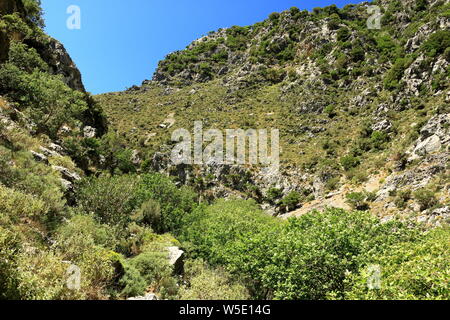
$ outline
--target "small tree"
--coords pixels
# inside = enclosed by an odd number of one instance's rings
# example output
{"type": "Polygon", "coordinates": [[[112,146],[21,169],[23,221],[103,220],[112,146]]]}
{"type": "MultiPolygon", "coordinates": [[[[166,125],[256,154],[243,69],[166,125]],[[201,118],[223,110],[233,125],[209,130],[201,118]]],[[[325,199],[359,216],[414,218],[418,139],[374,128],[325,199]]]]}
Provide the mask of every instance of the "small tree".
{"type": "Polygon", "coordinates": [[[420,210],[423,211],[432,207],[436,205],[438,202],[434,193],[430,190],[424,189],[420,189],[415,192],[414,195],[415,200],[417,201],[420,206],[420,210]]]}
{"type": "Polygon", "coordinates": [[[367,197],[365,193],[361,192],[353,192],[346,195],[347,203],[354,209],[364,211],[368,210],[369,207],[366,201],[367,201],[367,197]]]}

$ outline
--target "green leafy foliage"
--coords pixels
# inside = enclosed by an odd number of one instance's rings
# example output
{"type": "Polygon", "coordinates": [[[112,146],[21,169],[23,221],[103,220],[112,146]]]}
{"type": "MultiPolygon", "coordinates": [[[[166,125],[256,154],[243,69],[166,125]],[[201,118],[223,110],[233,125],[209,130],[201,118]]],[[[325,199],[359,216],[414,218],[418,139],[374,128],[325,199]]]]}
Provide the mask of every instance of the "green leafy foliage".
{"type": "Polygon", "coordinates": [[[250,298],[247,289],[239,282],[233,279],[233,276],[221,268],[217,269],[213,269],[209,267],[201,260],[191,260],[186,262],[185,267],[185,277],[188,284],[180,290],[180,300],[246,300],[250,298]]]}
{"type": "Polygon", "coordinates": [[[366,284],[371,274],[367,272],[367,268],[363,268],[357,273],[350,274],[347,283],[348,292],[345,296],[346,299],[377,300],[383,299],[396,300],[448,300],[450,296],[448,280],[450,276],[448,244],[450,240],[450,231],[448,227],[432,230],[429,234],[414,241],[402,242],[394,245],[387,250],[380,251],[370,262],[374,265],[378,265],[381,270],[380,289],[370,290],[366,284]]]}
{"type": "Polygon", "coordinates": [[[30,21],[37,26],[41,28],[45,28],[45,23],[43,17],[43,11],[41,7],[41,0],[22,0],[26,13],[28,20],[30,21]]]}
{"type": "Polygon", "coordinates": [[[425,210],[430,208],[438,204],[438,201],[436,197],[434,192],[431,190],[424,189],[420,189],[415,192],[414,191],[414,196],[415,200],[419,203],[420,207],[421,210],[425,210]]]}
{"type": "Polygon", "coordinates": [[[349,205],[354,209],[359,210],[368,210],[369,207],[367,201],[367,194],[363,192],[353,192],[346,195],[346,200],[349,205]]]}
{"type": "Polygon", "coordinates": [[[299,205],[302,199],[301,195],[297,192],[296,191],[292,191],[285,197],[280,202],[282,207],[285,208],[286,211],[289,211],[298,208],[299,205]]]}
{"type": "Polygon", "coordinates": [[[367,213],[357,212],[348,212],[337,209],[330,209],[322,213],[313,212],[297,219],[291,219],[287,225],[279,225],[276,229],[268,228],[263,231],[241,238],[227,251],[226,258],[228,268],[234,273],[246,276],[249,286],[258,298],[267,298],[272,296],[276,299],[323,299],[332,294],[343,296],[345,288],[344,281],[348,272],[357,271],[366,259],[370,259],[371,254],[405,237],[409,237],[408,232],[397,223],[381,225],[374,217],[367,213]]]}
{"type": "Polygon", "coordinates": [[[196,195],[190,188],[186,187],[178,188],[173,181],[169,178],[159,174],[146,174],[141,177],[141,181],[136,192],[136,203],[140,204],[150,200],[158,202],[160,207],[160,225],[155,229],[161,232],[173,231],[175,232],[181,228],[183,217],[194,208],[196,195]]]}
{"type": "Polygon", "coordinates": [[[347,155],[347,156],[342,157],[340,161],[341,164],[345,171],[346,169],[347,171],[360,165],[361,161],[359,158],[351,155],[347,155]]]}
{"type": "Polygon", "coordinates": [[[230,247],[232,247],[237,239],[249,237],[262,230],[269,227],[275,223],[274,218],[264,215],[258,208],[254,201],[247,201],[241,200],[231,201],[219,200],[214,205],[207,207],[199,207],[184,219],[183,228],[181,231],[181,239],[191,242],[194,246],[194,256],[200,257],[213,264],[225,264],[225,256],[230,247]]]}
{"type": "Polygon", "coordinates": [[[77,194],[78,202],[79,206],[87,213],[93,213],[97,219],[103,223],[114,225],[118,224],[125,225],[131,220],[131,214],[135,208],[134,203],[136,188],[136,177],[131,175],[115,176],[103,175],[97,178],[91,177],[86,179],[80,183],[79,190],[77,194]]]}
{"type": "Polygon", "coordinates": [[[29,117],[34,121],[37,126],[38,131],[45,133],[51,136],[55,136],[63,124],[75,125],[77,120],[81,119],[83,113],[87,108],[83,94],[67,87],[59,76],[53,76],[35,69],[32,73],[28,73],[21,70],[12,63],[6,63],[0,69],[0,89],[3,94],[6,94],[16,101],[20,102],[22,107],[29,117]]]}
{"type": "Polygon", "coordinates": [[[426,42],[422,45],[422,49],[428,56],[433,57],[444,53],[444,51],[450,47],[450,31],[448,30],[442,30],[436,32],[432,34],[426,42]]]}

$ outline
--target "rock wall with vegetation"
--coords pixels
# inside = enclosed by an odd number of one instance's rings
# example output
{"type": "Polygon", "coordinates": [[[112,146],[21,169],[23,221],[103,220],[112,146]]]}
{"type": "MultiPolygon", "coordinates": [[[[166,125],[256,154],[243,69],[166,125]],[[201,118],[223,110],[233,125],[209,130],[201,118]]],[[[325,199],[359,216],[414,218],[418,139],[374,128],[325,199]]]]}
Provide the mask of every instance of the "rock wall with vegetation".
{"type": "Polygon", "coordinates": [[[414,299],[449,299],[449,171],[448,162],[449,122],[449,1],[376,1],[385,11],[381,30],[366,30],[367,13],[364,5],[318,8],[311,13],[293,8],[250,27],[234,27],[214,32],[162,61],[152,80],[123,92],[91,97],[84,89],[78,69],[60,43],[44,34],[39,0],[8,0],[0,2],[0,213],[0,299],[414,299]],[[204,120],[204,126],[223,128],[280,128],[283,152],[280,175],[263,175],[259,167],[214,166],[171,166],[168,155],[172,145],[170,138],[172,128],[191,128],[195,120],[204,120]],[[381,285],[377,290],[367,287],[374,264],[381,271],[381,285]],[[72,268],[80,269],[79,288],[67,285],[72,268]]]}

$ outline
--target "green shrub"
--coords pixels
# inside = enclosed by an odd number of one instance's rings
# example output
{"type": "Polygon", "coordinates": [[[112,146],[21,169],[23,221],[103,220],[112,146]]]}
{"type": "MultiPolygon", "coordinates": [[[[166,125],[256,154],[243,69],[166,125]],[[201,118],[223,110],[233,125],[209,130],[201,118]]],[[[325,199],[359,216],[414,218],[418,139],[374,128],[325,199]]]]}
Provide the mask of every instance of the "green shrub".
{"type": "Polygon", "coordinates": [[[362,192],[353,192],[346,195],[346,201],[353,209],[360,210],[364,211],[369,209],[369,206],[367,202],[367,197],[366,193],[362,192]]]}
{"type": "Polygon", "coordinates": [[[269,19],[270,21],[274,22],[278,21],[280,17],[280,13],[276,12],[274,12],[269,15],[269,19]]]}
{"type": "Polygon", "coordinates": [[[17,300],[21,298],[21,293],[19,287],[20,281],[18,267],[18,254],[21,249],[21,243],[17,234],[3,228],[0,223],[0,300],[13,299],[17,300]]]}
{"type": "Polygon", "coordinates": [[[395,62],[391,69],[388,72],[385,77],[384,81],[384,85],[386,89],[391,90],[396,89],[400,87],[400,83],[399,82],[401,79],[406,69],[412,62],[412,60],[407,58],[398,58],[395,62]]]}
{"type": "Polygon", "coordinates": [[[344,42],[346,41],[350,38],[351,34],[351,33],[349,29],[345,27],[341,27],[337,32],[337,41],[344,42]]]}
{"type": "Polygon", "coordinates": [[[124,263],[124,274],[119,281],[119,285],[123,288],[120,294],[129,297],[139,296],[144,294],[148,286],[146,281],[137,268],[130,264],[124,263]]]}
{"type": "MultiPolygon", "coordinates": [[[[0,146],[0,182],[6,186],[13,193],[14,188],[17,194],[22,193],[22,196],[17,195],[18,198],[28,199],[29,204],[39,201],[44,205],[41,213],[32,215],[36,220],[44,223],[48,226],[61,219],[65,214],[64,206],[65,201],[60,180],[59,179],[59,174],[55,173],[51,168],[41,163],[34,161],[31,154],[27,152],[15,152],[13,158],[10,152],[4,153],[0,146]],[[14,160],[15,166],[9,164],[14,160]]],[[[9,202],[5,199],[5,206],[9,202]]],[[[24,208],[23,213],[28,213],[24,208]]],[[[19,209],[22,205],[17,204],[19,209]]]]}
{"type": "Polygon", "coordinates": [[[277,188],[271,188],[267,191],[266,198],[268,202],[274,203],[278,200],[283,196],[283,192],[281,189],[277,188]]]}
{"type": "Polygon", "coordinates": [[[148,288],[151,285],[155,286],[159,286],[161,280],[167,277],[170,277],[172,273],[172,268],[169,264],[168,257],[168,252],[166,251],[164,252],[144,252],[133,258],[128,261],[129,265],[135,268],[140,274],[145,281],[148,288]]]}
{"type": "Polygon", "coordinates": [[[427,0],[416,0],[415,5],[415,11],[422,11],[427,9],[428,5],[428,4],[427,0]]]}
{"type": "Polygon", "coordinates": [[[134,164],[132,159],[133,157],[133,150],[125,148],[120,150],[115,154],[115,155],[117,162],[117,169],[119,169],[121,173],[133,173],[137,170],[134,164]]]}
{"type": "Polygon", "coordinates": [[[334,106],[330,105],[328,106],[324,109],[324,113],[326,113],[327,114],[329,118],[333,118],[337,116],[337,113],[334,106]]]}
{"type": "Polygon", "coordinates": [[[48,212],[48,210],[43,202],[35,197],[10,189],[0,185],[0,206],[1,218],[0,222],[17,223],[23,219],[33,219],[38,221],[44,217],[48,212]]]}
{"type": "Polygon", "coordinates": [[[183,217],[192,210],[195,205],[195,200],[197,196],[190,188],[184,187],[178,188],[173,181],[169,178],[160,174],[147,174],[142,176],[136,192],[136,202],[139,207],[143,203],[149,200],[157,201],[160,205],[161,217],[161,227],[160,232],[176,231],[180,229],[183,217]]]}
{"type": "Polygon", "coordinates": [[[258,207],[254,201],[234,200],[219,200],[213,205],[205,207],[200,207],[195,210],[184,219],[182,226],[181,239],[194,244],[193,255],[204,259],[214,265],[225,263],[224,257],[231,246],[233,246],[234,242],[242,237],[250,237],[262,230],[269,227],[275,223],[275,218],[265,215],[258,207]]]}
{"type": "Polygon", "coordinates": [[[349,155],[342,157],[340,160],[341,166],[347,171],[360,165],[361,161],[359,158],[351,155],[349,155]]]}
{"type": "Polygon", "coordinates": [[[280,201],[281,206],[283,207],[285,211],[290,211],[295,209],[298,208],[299,205],[302,198],[300,194],[298,192],[294,191],[292,191],[285,197],[280,201]]]}
{"type": "Polygon", "coordinates": [[[422,45],[422,49],[428,56],[433,57],[444,53],[445,50],[450,47],[450,31],[448,30],[441,30],[432,34],[426,42],[422,45]]]}
{"type": "Polygon", "coordinates": [[[36,69],[44,72],[48,70],[48,66],[42,59],[34,48],[29,48],[27,45],[17,41],[13,41],[10,45],[9,54],[9,62],[16,66],[22,70],[27,72],[31,72],[36,69]]]}
{"type": "Polygon", "coordinates": [[[420,210],[423,211],[432,207],[438,204],[438,201],[433,191],[425,189],[420,189],[415,192],[414,193],[414,197],[417,202],[420,206],[420,210]]]}
{"type": "Polygon", "coordinates": [[[75,215],[68,221],[57,229],[57,237],[62,241],[70,241],[71,239],[82,238],[86,239],[91,238],[94,244],[109,249],[114,250],[116,246],[115,232],[111,228],[110,226],[104,225],[99,224],[92,216],[86,215],[75,215]]]}
{"type": "Polygon", "coordinates": [[[0,30],[9,34],[17,33],[21,35],[25,38],[29,38],[33,33],[32,29],[21,19],[18,13],[14,13],[14,14],[7,15],[3,15],[1,20],[0,23],[0,30]]]}
{"type": "Polygon", "coordinates": [[[131,220],[131,214],[136,207],[134,201],[137,186],[136,183],[137,177],[130,175],[116,176],[102,175],[99,178],[93,177],[84,179],[80,184],[77,196],[78,203],[81,209],[88,213],[93,213],[98,221],[112,225],[125,225],[131,220]]]}
{"type": "Polygon", "coordinates": [[[396,197],[394,200],[395,205],[400,209],[405,209],[408,201],[411,199],[412,195],[411,190],[402,190],[398,192],[397,193],[396,197]]]}
{"type": "Polygon", "coordinates": [[[450,270],[448,262],[450,259],[448,247],[450,240],[450,229],[446,227],[432,230],[429,234],[414,241],[401,242],[381,251],[371,259],[370,264],[378,265],[381,271],[380,286],[379,290],[370,290],[367,285],[369,274],[366,268],[361,268],[361,272],[350,274],[346,286],[349,292],[345,295],[345,299],[378,300],[448,300],[450,296],[448,279],[450,278],[450,270]]]}
{"type": "Polygon", "coordinates": [[[24,72],[12,63],[5,63],[0,69],[0,92],[9,96],[15,101],[20,102],[21,106],[26,114],[37,126],[38,131],[49,135],[54,138],[62,125],[66,124],[75,126],[77,120],[81,120],[83,113],[87,108],[87,104],[84,100],[84,95],[80,92],[70,89],[62,80],[61,76],[52,76],[47,73],[41,72],[36,69],[31,73],[24,72]]]}
{"type": "Polygon", "coordinates": [[[385,132],[378,131],[374,131],[371,135],[370,141],[373,149],[380,150],[384,148],[385,142],[386,144],[389,140],[389,137],[387,133],[385,132]]]}
{"type": "Polygon", "coordinates": [[[149,226],[154,230],[158,231],[162,229],[161,226],[161,207],[158,201],[150,199],[142,204],[140,208],[133,218],[139,222],[149,226]]]}
{"type": "Polygon", "coordinates": [[[298,300],[310,299],[314,300],[325,299],[332,294],[338,297],[344,296],[346,275],[359,270],[373,254],[403,239],[409,238],[410,234],[406,228],[397,222],[382,224],[369,213],[359,212],[348,212],[338,209],[329,209],[322,213],[312,212],[299,218],[293,218],[283,227],[276,229],[266,229],[262,232],[257,232],[245,237],[241,237],[228,251],[226,256],[227,266],[230,271],[247,279],[247,284],[257,298],[293,299],[298,300]]]}
{"type": "Polygon", "coordinates": [[[45,25],[43,17],[43,11],[41,7],[41,1],[39,0],[22,0],[26,13],[26,15],[29,21],[30,21],[37,26],[41,28],[45,28],[45,25]]]}
{"type": "Polygon", "coordinates": [[[180,300],[246,300],[250,298],[247,289],[241,284],[233,279],[233,278],[229,273],[222,269],[211,269],[201,260],[191,260],[186,262],[185,267],[185,273],[187,276],[187,285],[182,287],[180,291],[180,300]]]}
{"type": "Polygon", "coordinates": [[[383,59],[383,60],[387,60],[391,58],[395,52],[397,46],[396,45],[391,36],[387,35],[383,34],[385,35],[381,35],[376,38],[376,42],[378,51],[380,52],[383,59]]]}
{"type": "Polygon", "coordinates": [[[234,51],[238,51],[243,50],[247,48],[249,30],[247,29],[249,28],[243,27],[234,26],[228,29],[227,30],[227,37],[225,43],[227,47],[234,51]]]}

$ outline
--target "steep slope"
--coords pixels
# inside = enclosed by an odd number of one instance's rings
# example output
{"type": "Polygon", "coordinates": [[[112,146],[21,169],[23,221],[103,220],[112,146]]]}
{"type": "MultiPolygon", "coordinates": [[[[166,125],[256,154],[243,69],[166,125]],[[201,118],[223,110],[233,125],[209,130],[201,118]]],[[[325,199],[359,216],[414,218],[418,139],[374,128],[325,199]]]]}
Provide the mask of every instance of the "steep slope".
{"type": "Polygon", "coordinates": [[[0,72],[0,299],[231,299],[449,299],[449,229],[444,219],[448,216],[448,29],[448,4],[434,2],[394,3],[387,13],[387,24],[381,33],[364,31],[364,6],[317,9],[312,14],[292,9],[253,27],[227,29],[211,35],[162,61],[154,79],[126,92],[103,95],[93,99],[85,91],[78,71],[63,46],[43,33],[40,0],[7,0],[0,2],[0,36],[2,41],[0,72]],[[191,129],[196,119],[213,128],[280,128],[283,153],[281,172],[268,174],[259,167],[210,164],[206,166],[172,165],[169,158],[173,143],[169,137],[175,128],[191,129]],[[365,285],[376,266],[383,269],[383,286],[375,290],[365,285]],[[430,225],[437,228],[391,218],[398,212],[430,225]],[[112,122],[108,133],[98,100],[106,108],[112,122]],[[266,214],[270,212],[301,216],[286,220],[266,214]],[[328,209],[305,213],[328,206],[348,206],[359,210],[328,209]],[[411,28],[408,40],[392,26],[411,28]],[[372,44],[359,43],[358,37],[376,38],[372,44]],[[359,44],[373,60],[364,61],[359,44]],[[372,65],[374,60],[382,60],[380,71],[372,65]],[[371,213],[388,216],[382,219],[371,213]]]}
{"type": "Polygon", "coordinates": [[[431,207],[442,206],[438,219],[448,219],[448,155],[450,28],[448,1],[375,1],[370,5],[378,5],[383,13],[380,30],[367,29],[367,3],[352,5],[339,9],[334,6],[316,9],[311,13],[293,8],[252,26],[223,29],[195,41],[184,50],[169,54],[160,64],[151,81],[147,80],[125,92],[107,94],[96,97],[111,119],[111,125],[134,149],[134,160],[142,159],[141,168],[164,171],[191,185],[208,199],[236,195],[256,199],[272,212],[282,213],[304,206],[291,214],[301,214],[324,205],[365,209],[370,207],[374,213],[384,216],[404,212],[406,216],[419,214],[421,220],[436,222],[435,211],[424,212],[424,207],[418,204],[421,191],[433,198],[431,207]],[[256,166],[174,166],[169,159],[172,143],[171,134],[175,128],[186,128],[192,132],[194,121],[203,121],[204,128],[280,129],[281,161],[282,169],[279,175],[266,175],[256,166]]]}
{"type": "MultiPolygon", "coordinates": [[[[76,184],[84,177],[102,168],[100,155],[92,151],[96,141],[107,131],[106,119],[98,105],[84,89],[80,72],[62,45],[57,41],[44,34],[39,0],[1,0],[0,6],[0,220],[0,299],[36,299],[102,297],[101,288],[95,289],[93,285],[86,282],[84,292],[70,292],[65,285],[68,263],[71,259],[66,246],[61,244],[55,245],[55,232],[72,216],[76,184]]],[[[100,256],[91,261],[102,261],[100,256]]]]}

